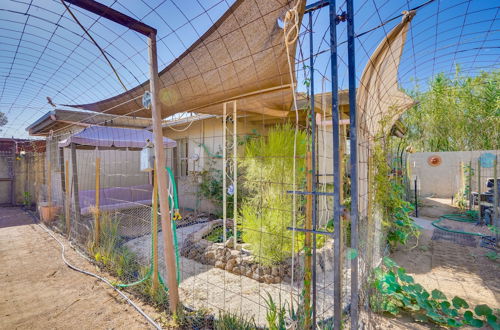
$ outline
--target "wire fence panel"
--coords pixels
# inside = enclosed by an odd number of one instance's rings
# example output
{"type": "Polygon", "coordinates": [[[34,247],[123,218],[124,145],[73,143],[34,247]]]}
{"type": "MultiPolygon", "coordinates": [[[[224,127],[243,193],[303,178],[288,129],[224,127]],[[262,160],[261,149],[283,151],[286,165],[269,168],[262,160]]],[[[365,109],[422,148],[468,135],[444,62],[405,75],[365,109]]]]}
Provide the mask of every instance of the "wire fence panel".
{"type": "MultiPolygon", "coordinates": [[[[498,104],[498,88],[482,82],[483,69],[497,75],[499,65],[497,40],[498,8],[483,1],[361,1],[251,0],[193,2],[161,1],[154,6],[142,0],[132,9],[126,0],[116,0],[109,6],[157,29],[160,92],[158,106],[162,114],[162,133],[172,144],[165,147],[167,168],[154,169],[150,156],[144,157],[154,138],[144,140],[153,126],[148,100],[149,76],[148,48],[142,36],[73,5],[65,7],[56,0],[44,5],[20,0],[0,4],[0,21],[10,24],[0,28],[0,38],[5,41],[5,61],[0,64],[4,84],[0,88],[0,105],[7,108],[6,136],[28,125],[28,134],[45,137],[45,150],[27,154],[25,163],[15,175],[27,176],[24,201],[29,207],[35,201],[40,218],[69,239],[76,248],[107,273],[116,286],[135,292],[162,310],[168,309],[169,276],[176,276],[182,308],[177,316],[194,328],[223,326],[218,323],[237,315],[260,327],[286,326],[297,329],[355,325],[360,314],[368,312],[375,293],[373,287],[374,270],[396,245],[406,240],[394,238],[397,211],[408,217],[412,202],[417,207],[422,189],[412,186],[418,172],[411,173],[411,149],[404,137],[420,133],[404,128],[405,111],[419,108],[423,91],[437,84],[447,96],[455,76],[478,81],[493,104],[498,104]],[[163,222],[158,203],[169,206],[172,228],[163,222]],[[158,185],[168,187],[169,200],[158,200],[158,185]],[[166,268],[170,249],[174,249],[176,270],[166,268]],[[100,133],[84,141],[77,137],[98,127],[100,133]],[[166,171],[169,182],[158,182],[155,172],[166,171]],[[35,122],[31,115],[40,116],[46,110],[51,110],[35,122]],[[69,104],[84,111],[67,110],[69,104]],[[166,240],[171,230],[174,241],[166,240]]],[[[476,185],[481,196],[481,182],[496,175],[490,167],[467,182],[459,179],[449,190],[459,189],[462,200],[476,185]]],[[[12,179],[15,159],[2,151],[0,179],[12,179]]],[[[470,200],[471,207],[486,212],[480,201],[470,200]]],[[[493,131],[495,120],[477,120],[493,131]]],[[[433,132],[445,146],[448,133],[433,132]]],[[[466,163],[452,168],[463,177],[466,163]]],[[[458,237],[442,234],[434,238],[454,240],[458,237]]],[[[486,142],[494,145],[496,130],[486,142]]],[[[444,123],[455,118],[450,115],[439,119],[444,123]]],[[[468,170],[482,170],[474,162],[468,170]]]]}

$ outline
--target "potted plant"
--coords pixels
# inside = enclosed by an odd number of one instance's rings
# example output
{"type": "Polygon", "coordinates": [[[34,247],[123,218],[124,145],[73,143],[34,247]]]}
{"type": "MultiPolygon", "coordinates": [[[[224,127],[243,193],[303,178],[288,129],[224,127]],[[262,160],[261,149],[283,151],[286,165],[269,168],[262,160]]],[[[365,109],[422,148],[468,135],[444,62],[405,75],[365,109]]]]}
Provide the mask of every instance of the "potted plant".
{"type": "Polygon", "coordinates": [[[60,209],[60,207],[51,203],[45,202],[41,202],[38,207],[41,220],[45,223],[49,223],[56,219],[60,209]]]}

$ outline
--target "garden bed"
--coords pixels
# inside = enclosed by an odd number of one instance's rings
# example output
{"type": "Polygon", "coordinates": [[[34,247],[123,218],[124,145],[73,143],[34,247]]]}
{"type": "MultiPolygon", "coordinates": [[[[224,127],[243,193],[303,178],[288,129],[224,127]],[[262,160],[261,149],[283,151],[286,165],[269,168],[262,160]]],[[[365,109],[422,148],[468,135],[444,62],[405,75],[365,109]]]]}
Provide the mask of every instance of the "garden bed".
{"type": "MultiPolygon", "coordinates": [[[[240,244],[240,240],[235,247],[231,236],[225,243],[213,241],[220,241],[219,233],[222,233],[222,228],[223,220],[219,219],[206,224],[198,230],[186,236],[181,248],[181,256],[194,260],[203,264],[212,265],[218,268],[225,270],[234,274],[248,277],[263,283],[280,283],[284,281],[289,282],[292,274],[292,260],[289,258],[281,263],[273,265],[263,265],[257,262],[249,250],[245,249],[245,244],[240,244]]],[[[317,255],[320,268],[324,269],[330,266],[328,261],[332,259],[331,241],[322,248],[318,250],[317,255]]],[[[303,256],[299,254],[294,261],[294,278],[299,279],[303,277],[303,256]]],[[[232,220],[228,220],[227,225],[228,231],[232,230],[232,220]]]]}

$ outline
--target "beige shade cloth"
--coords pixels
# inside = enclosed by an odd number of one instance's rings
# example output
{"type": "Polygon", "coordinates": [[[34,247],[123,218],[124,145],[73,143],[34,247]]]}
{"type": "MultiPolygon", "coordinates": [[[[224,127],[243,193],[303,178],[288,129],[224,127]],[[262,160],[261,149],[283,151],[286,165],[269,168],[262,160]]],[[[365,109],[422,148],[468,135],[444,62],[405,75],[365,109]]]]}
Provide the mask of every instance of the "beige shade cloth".
{"type": "MultiPolygon", "coordinates": [[[[201,37],[178,58],[159,73],[161,87],[159,93],[162,115],[162,119],[179,112],[192,111],[202,113],[221,114],[223,102],[238,99],[238,111],[250,111],[278,117],[285,115],[281,111],[289,111],[292,100],[291,80],[288,65],[283,30],[278,21],[283,19],[287,11],[299,1],[299,25],[305,8],[305,0],[237,0],[219,20],[201,37]]],[[[149,80],[123,94],[96,103],[73,105],[69,106],[116,115],[128,115],[140,117],[151,117],[151,110],[143,109],[140,97],[149,89],[149,80]]],[[[294,58],[296,43],[289,46],[292,64],[296,62],[294,58]]]]}
{"type": "MultiPolygon", "coordinates": [[[[380,225],[372,222],[369,205],[374,192],[370,190],[370,178],[371,165],[369,161],[376,139],[389,134],[391,128],[403,112],[413,105],[414,101],[398,88],[398,73],[402,52],[405,44],[408,27],[416,12],[412,11],[404,14],[402,21],[387,34],[370,58],[363,72],[359,85],[357,95],[357,121],[358,127],[357,131],[358,139],[358,177],[359,215],[362,227],[369,229],[364,233],[368,236],[360,238],[366,242],[375,242],[381,238],[376,232],[380,225]]],[[[368,255],[364,257],[369,261],[376,262],[380,256],[368,255]]],[[[368,254],[374,253],[375,249],[369,249],[368,254]]]]}

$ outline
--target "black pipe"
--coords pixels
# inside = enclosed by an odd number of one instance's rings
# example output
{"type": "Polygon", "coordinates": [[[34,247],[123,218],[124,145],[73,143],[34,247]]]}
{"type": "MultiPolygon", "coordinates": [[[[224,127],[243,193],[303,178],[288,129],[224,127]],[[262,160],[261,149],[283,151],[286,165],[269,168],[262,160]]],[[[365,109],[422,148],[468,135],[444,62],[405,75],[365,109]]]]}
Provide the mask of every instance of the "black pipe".
{"type": "Polygon", "coordinates": [[[418,217],[418,203],[417,186],[417,178],[415,178],[414,183],[414,194],[415,210],[415,216],[418,217]]]}
{"type": "MultiPolygon", "coordinates": [[[[314,193],[312,197],[312,219],[313,231],[317,231],[317,194],[315,194],[317,186],[316,184],[317,180],[316,171],[316,131],[315,108],[314,74],[313,39],[313,25],[312,12],[309,12],[309,25],[310,47],[310,79],[311,111],[311,133],[312,147],[311,145],[312,153],[312,192],[314,193]]],[[[312,314],[313,328],[315,328],[317,315],[316,306],[317,295],[316,282],[316,259],[317,257],[316,252],[317,244],[316,233],[313,233],[312,262],[312,314]]]]}
{"type": "Polygon", "coordinates": [[[340,214],[341,207],[340,198],[340,157],[339,148],[340,144],[339,137],[339,128],[338,87],[337,40],[336,26],[337,22],[336,5],[336,0],[331,0],[329,8],[330,30],[331,76],[332,104],[332,126],[333,162],[334,210],[334,265],[333,273],[334,277],[333,281],[334,299],[334,329],[341,329],[342,313],[342,291],[341,234],[342,230],[340,214]]]}
{"type": "MultiPolygon", "coordinates": [[[[351,188],[351,210],[350,214],[351,222],[351,249],[358,252],[358,179],[357,156],[358,146],[357,139],[356,82],[355,59],[354,26],[354,15],[353,0],[347,0],[347,22],[348,44],[348,66],[349,88],[350,144],[350,166],[351,188]]],[[[351,259],[351,329],[358,329],[358,306],[359,302],[358,285],[358,257],[351,259]]]]}

